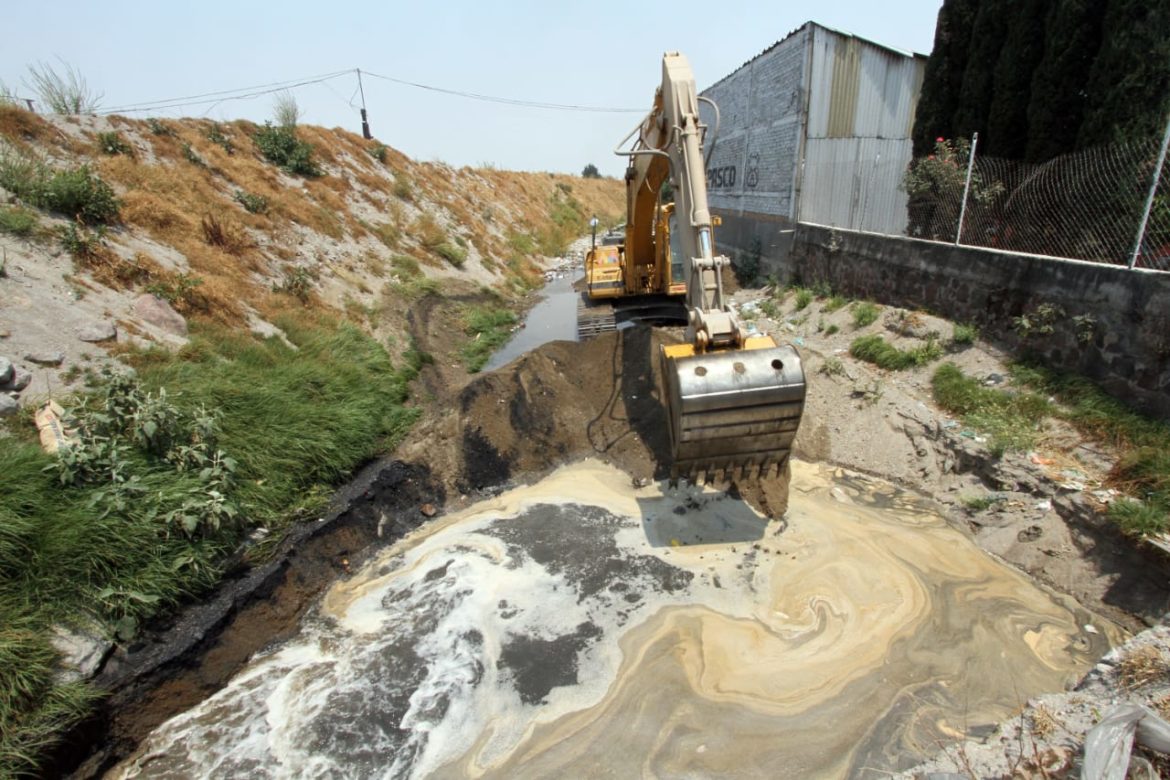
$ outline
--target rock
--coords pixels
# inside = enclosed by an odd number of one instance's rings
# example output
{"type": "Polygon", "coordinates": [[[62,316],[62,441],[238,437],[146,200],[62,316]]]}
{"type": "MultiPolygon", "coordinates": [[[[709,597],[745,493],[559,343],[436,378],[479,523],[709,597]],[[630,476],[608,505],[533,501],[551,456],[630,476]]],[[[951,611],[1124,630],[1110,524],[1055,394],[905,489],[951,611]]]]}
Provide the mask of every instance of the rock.
{"type": "Polygon", "coordinates": [[[13,397],[7,393],[0,393],[0,417],[6,417],[15,414],[20,408],[19,402],[13,397]]]}
{"type": "Polygon", "coordinates": [[[134,302],[132,309],[134,315],[149,324],[167,333],[181,337],[186,337],[188,333],[187,322],[179,313],[175,311],[167,301],[152,294],[145,294],[138,297],[134,302]]]}
{"type": "Polygon", "coordinates": [[[117,336],[117,329],[114,323],[110,321],[103,321],[84,328],[78,333],[78,338],[82,341],[92,343],[96,343],[115,339],[117,336]]]}
{"type": "Polygon", "coordinates": [[[51,352],[33,352],[25,354],[25,359],[38,365],[54,367],[59,366],[65,361],[65,354],[59,351],[51,352]]]}
{"type": "Polygon", "coordinates": [[[431,503],[425,503],[420,506],[421,513],[426,517],[430,518],[435,516],[438,511],[437,507],[431,503]]]}
{"type": "Polygon", "coordinates": [[[9,359],[0,356],[0,384],[5,384],[9,383],[13,380],[15,369],[13,365],[9,359]]]}
{"type": "Polygon", "coordinates": [[[54,627],[50,642],[60,654],[62,664],[65,668],[60,676],[66,681],[92,678],[113,649],[113,645],[96,624],[87,629],[74,630],[59,625],[54,627]]]}
{"type": "Polygon", "coordinates": [[[18,393],[26,388],[31,383],[32,377],[31,373],[19,367],[15,367],[11,378],[8,382],[0,384],[0,391],[5,391],[18,393]]]}

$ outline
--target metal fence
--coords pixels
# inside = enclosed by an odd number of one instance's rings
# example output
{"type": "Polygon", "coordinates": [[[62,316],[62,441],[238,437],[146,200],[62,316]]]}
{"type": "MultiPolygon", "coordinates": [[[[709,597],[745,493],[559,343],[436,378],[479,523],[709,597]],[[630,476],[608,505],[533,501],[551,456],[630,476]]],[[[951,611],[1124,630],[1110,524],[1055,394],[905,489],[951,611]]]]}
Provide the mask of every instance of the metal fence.
{"type": "Polygon", "coordinates": [[[1170,271],[1170,171],[1164,163],[1170,134],[1170,124],[1163,139],[1100,147],[1060,156],[1039,165],[978,155],[977,136],[971,142],[938,140],[934,154],[913,160],[901,185],[909,197],[907,235],[976,246],[1170,271]]]}

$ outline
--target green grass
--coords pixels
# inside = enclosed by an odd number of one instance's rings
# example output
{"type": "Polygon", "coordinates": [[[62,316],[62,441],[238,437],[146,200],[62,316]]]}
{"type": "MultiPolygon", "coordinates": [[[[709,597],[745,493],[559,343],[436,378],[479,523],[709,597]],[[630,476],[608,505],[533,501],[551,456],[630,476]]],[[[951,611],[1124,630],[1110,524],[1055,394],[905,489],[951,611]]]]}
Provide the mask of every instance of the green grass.
{"type": "Polygon", "coordinates": [[[824,333],[826,336],[830,336],[834,335],[839,332],[840,329],[838,325],[834,324],[830,324],[825,330],[824,333]]]}
{"type": "Polygon", "coordinates": [[[983,512],[1002,500],[1002,498],[994,495],[984,495],[982,496],[969,496],[960,498],[960,503],[971,512],[983,512]]]}
{"type": "Polygon", "coordinates": [[[1110,514],[1126,532],[1139,534],[1165,530],[1170,523],[1170,424],[1145,416],[1129,408],[1083,377],[1055,372],[1035,364],[1017,363],[1010,368],[1013,382],[1027,385],[1058,400],[1055,414],[1088,436],[1105,441],[1125,451],[1110,475],[1111,481],[1131,495],[1135,501],[1113,503],[1110,507],[1110,514]]]}
{"type": "Polygon", "coordinates": [[[848,303],[847,299],[839,295],[831,295],[826,301],[822,308],[823,313],[832,313],[842,308],[848,303]]]}
{"type": "Polygon", "coordinates": [[[858,329],[865,327],[876,321],[879,315],[880,309],[876,304],[868,301],[858,302],[853,305],[853,323],[855,328],[858,329]]]}
{"type": "Polygon", "coordinates": [[[814,299],[815,295],[813,290],[805,288],[798,288],[795,292],[795,301],[794,310],[799,311],[807,307],[814,299]]]}
{"type": "Polygon", "coordinates": [[[909,350],[901,350],[888,343],[880,335],[874,334],[855,338],[850,347],[850,354],[854,357],[874,364],[886,370],[902,370],[927,364],[941,357],[942,351],[934,339],[929,339],[922,345],[909,350]]]}
{"type": "Polygon", "coordinates": [[[171,512],[191,498],[207,499],[205,476],[198,467],[183,471],[127,437],[111,460],[124,480],[116,490],[109,481],[60,480],[57,461],[40,450],[27,426],[20,426],[0,450],[0,777],[32,772],[38,759],[70,725],[85,714],[97,693],[85,685],[59,685],[52,680],[53,652],[47,643],[51,625],[96,619],[109,629],[132,630],[137,624],[215,586],[225,560],[251,526],[266,526],[274,539],[294,519],[320,507],[330,488],[345,479],[355,468],[403,436],[418,413],[405,407],[407,388],[422,359],[414,354],[399,368],[376,342],[351,325],[303,314],[277,322],[297,348],[212,326],[196,326],[190,344],[177,354],[149,350],[132,356],[142,388],[153,393],[164,387],[173,406],[190,411],[205,406],[217,415],[216,446],[238,463],[225,498],[238,509],[241,521],[188,533],[173,523],[171,512]]]}
{"type": "Polygon", "coordinates": [[[960,417],[969,427],[989,433],[993,453],[1000,455],[1009,450],[1023,451],[1032,447],[1037,440],[1042,423],[1053,411],[1051,404],[1042,396],[1028,392],[1011,392],[985,387],[976,379],[965,376],[959,368],[950,362],[937,368],[932,378],[932,390],[935,401],[944,409],[960,417]]]}
{"type": "Polygon", "coordinates": [[[16,206],[14,207],[0,207],[0,232],[6,233],[20,237],[27,237],[33,234],[38,224],[38,219],[35,213],[27,209],[16,206]]]}
{"type": "Polygon", "coordinates": [[[109,223],[116,220],[120,204],[111,187],[86,165],[65,169],[55,169],[37,157],[10,149],[0,149],[0,185],[30,206],[60,213],[89,224],[109,223]]]}
{"type": "Polygon", "coordinates": [[[394,270],[394,276],[385,286],[384,294],[387,299],[387,305],[397,306],[396,299],[416,300],[432,294],[436,294],[441,289],[438,281],[425,275],[421,270],[417,260],[407,255],[395,255],[391,260],[391,265],[394,270]]]}
{"type": "Polygon", "coordinates": [[[956,324],[953,326],[952,339],[952,344],[964,346],[973,344],[978,337],[979,330],[976,326],[968,324],[956,324]]]}
{"type": "Polygon", "coordinates": [[[469,371],[475,373],[482,369],[494,351],[506,342],[517,319],[516,315],[507,309],[490,306],[477,306],[468,310],[464,316],[464,331],[471,338],[462,348],[461,355],[469,371]]]}

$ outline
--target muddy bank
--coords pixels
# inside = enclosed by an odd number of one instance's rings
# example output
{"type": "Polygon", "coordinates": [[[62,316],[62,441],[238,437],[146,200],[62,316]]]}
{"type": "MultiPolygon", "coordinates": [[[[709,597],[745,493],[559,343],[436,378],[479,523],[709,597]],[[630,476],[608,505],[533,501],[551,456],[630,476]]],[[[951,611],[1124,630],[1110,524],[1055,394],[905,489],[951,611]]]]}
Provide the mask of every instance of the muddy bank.
{"type": "Polygon", "coordinates": [[[421,509],[426,504],[441,506],[446,497],[443,487],[434,482],[428,469],[394,460],[370,465],[338,494],[322,518],[304,523],[288,536],[267,564],[249,567],[241,561],[209,601],[182,610],[170,624],[156,625],[133,645],[118,648],[95,678],[94,685],[111,692],[91,719],[74,732],[43,773],[49,777],[72,771],[78,777],[95,777],[135,748],[140,740],[161,722],[215,694],[255,653],[296,633],[304,613],[324,588],[366,559],[373,544],[394,541],[427,520],[421,509]]]}

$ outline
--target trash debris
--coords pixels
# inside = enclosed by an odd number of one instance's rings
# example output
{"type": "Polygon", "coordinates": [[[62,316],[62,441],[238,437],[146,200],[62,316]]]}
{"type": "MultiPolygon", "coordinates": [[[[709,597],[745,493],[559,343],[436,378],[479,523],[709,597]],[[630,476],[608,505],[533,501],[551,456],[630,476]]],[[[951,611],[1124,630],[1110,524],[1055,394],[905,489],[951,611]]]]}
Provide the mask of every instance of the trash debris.
{"type": "Polygon", "coordinates": [[[1093,491],[1089,494],[1097,501],[1104,504],[1108,504],[1115,500],[1118,494],[1117,490],[1110,488],[1093,491]]]}
{"type": "Polygon", "coordinates": [[[1039,465],[1051,465],[1055,462],[1053,459],[1042,456],[1035,452],[1029,452],[1028,456],[1031,463],[1039,465]]]}
{"type": "Polygon", "coordinates": [[[1082,628],[1086,633],[1093,634],[1098,634],[1099,630],[1091,624],[1085,624],[1082,628]]]}
{"type": "Polygon", "coordinates": [[[1052,510],[1052,504],[1051,500],[1046,499],[1037,502],[1035,506],[1038,510],[1046,512],[1052,510]]]}
{"type": "Polygon", "coordinates": [[[803,338],[799,336],[798,336],[793,339],[794,343],[798,346],[804,346],[805,343],[803,338]]]}
{"type": "Polygon", "coordinates": [[[953,429],[958,427],[959,423],[954,420],[947,420],[942,423],[942,429],[953,429]]]}
{"type": "Polygon", "coordinates": [[[63,420],[66,412],[54,401],[50,400],[37,410],[34,416],[39,435],[42,448],[45,452],[53,454],[63,447],[67,447],[76,441],[76,436],[65,427],[63,420]]]}
{"type": "Polygon", "coordinates": [[[1136,736],[1138,744],[1162,753],[1170,752],[1170,724],[1146,707],[1132,703],[1116,706],[1085,736],[1084,763],[1081,777],[1087,780],[1124,780],[1129,769],[1131,751],[1136,736]]]}

